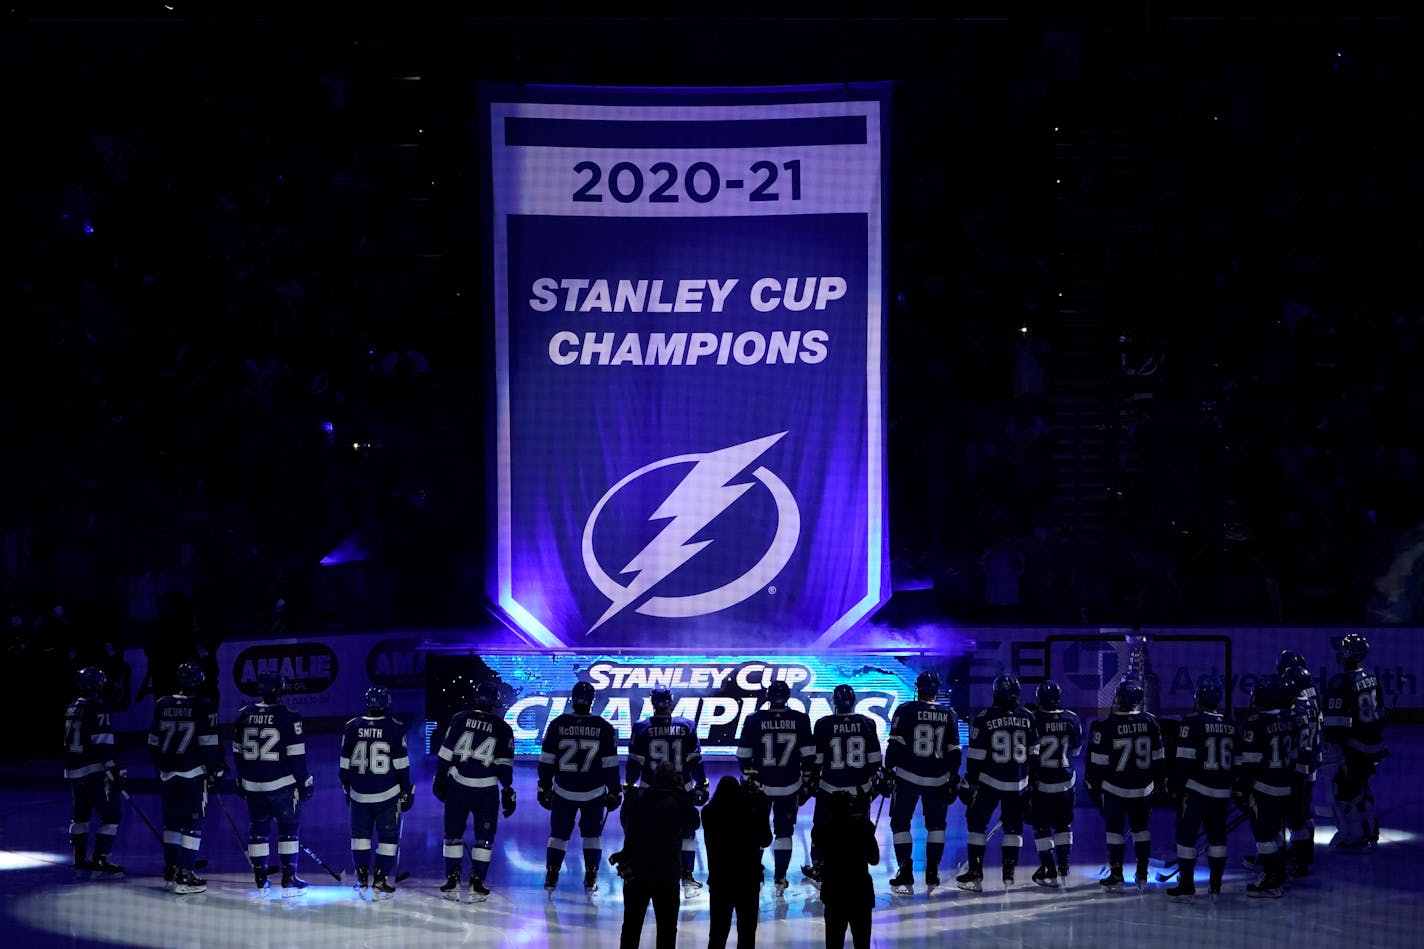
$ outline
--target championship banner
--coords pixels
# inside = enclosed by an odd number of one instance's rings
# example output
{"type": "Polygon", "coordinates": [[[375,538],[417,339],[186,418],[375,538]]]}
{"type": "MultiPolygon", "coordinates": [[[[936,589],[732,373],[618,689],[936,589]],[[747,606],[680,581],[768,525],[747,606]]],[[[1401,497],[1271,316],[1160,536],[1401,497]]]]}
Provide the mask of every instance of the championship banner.
{"type": "Polygon", "coordinates": [[[532,87],[483,89],[482,114],[488,149],[487,220],[493,333],[492,550],[487,592],[500,614],[532,644],[548,648],[759,646],[773,636],[779,648],[827,646],[888,598],[883,381],[884,220],[888,86],[839,86],[717,91],[532,87]]]}
{"type": "MultiPolygon", "coordinates": [[[[617,732],[621,751],[626,751],[633,723],[651,715],[650,692],[657,687],[669,688],[674,696],[673,714],[693,721],[706,756],[734,755],[744,721],[766,701],[766,688],[774,681],[785,681],[792,691],[788,706],[807,713],[814,721],[832,712],[831,699],[835,686],[848,683],[856,692],[855,710],[875,722],[883,749],[895,707],[915,698],[914,681],[920,669],[937,667],[939,660],[919,655],[837,654],[830,656],[789,655],[763,659],[723,655],[682,655],[518,654],[442,655],[431,653],[425,666],[431,677],[427,692],[427,732],[434,732],[462,707],[476,681],[491,679],[498,684],[505,719],[514,731],[516,755],[539,755],[546,724],[568,710],[573,683],[589,681],[596,689],[593,712],[611,721],[617,732]],[[433,707],[436,697],[449,695],[440,708],[433,707]]],[[[941,677],[948,683],[950,676],[947,666],[941,677]]]]}

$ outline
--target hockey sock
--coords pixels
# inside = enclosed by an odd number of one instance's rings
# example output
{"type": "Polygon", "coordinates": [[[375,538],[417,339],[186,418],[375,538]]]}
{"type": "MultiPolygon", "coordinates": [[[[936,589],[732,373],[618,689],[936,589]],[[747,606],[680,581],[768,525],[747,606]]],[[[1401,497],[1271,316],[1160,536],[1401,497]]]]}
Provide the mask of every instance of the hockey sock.
{"type": "Polygon", "coordinates": [[[446,877],[459,876],[461,869],[463,854],[463,839],[445,839],[443,847],[443,852],[446,877]]]}
{"type": "Polygon", "coordinates": [[[109,856],[113,849],[118,826],[105,824],[99,826],[94,839],[94,860],[109,856]]]}
{"type": "Polygon", "coordinates": [[[1071,834],[1064,834],[1056,835],[1054,849],[1058,865],[1061,867],[1066,867],[1070,864],[1071,844],[1071,834]],[[1057,843],[1057,837],[1068,836],[1069,843],[1057,843]]]}
{"type": "Polygon", "coordinates": [[[792,841],[790,837],[783,838],[777,837],[773,843],[774,874],[776,879],[786,879],[791,861],[792,849],[792,841]]]}
{"type": "Polygon", "coordinates": [[[492,858],[492,841],[480,841],[476,840],[471,848],[472,876],[477,879],[482,880],[486,878],[492,858]]]}
{"type": "Polygon", "coordinates": [[[584,864],[585,874],[591,871],[595,871],[600,867],[602,851],[600,847],[591,847],[585,846],[583,850],[584,864]]]}
{"type": "Polygon", "coordinates": [[[183,867],[183,847],[175,840],[169,840],[170,836],[174,838],[180,837],[175,832],[165,831],[163,848],[165,865],[175,867],[183,867]]]}
{"type": "MultiPolygon", "coordinates": [[[[894,850],[897,864],[897,868],[910,868],[912,863],[912,849],[913,845],[911,841],[897,841],[894,842],[894,850]]],[[[910,836],[907,832],[904,836],[908,837],[910,836]]],[[[899,837],[900,833],[894,836],[899,837]]]]}
{"type": "Polygon", "coordinates": [[[377,845],[374,861],[374,869],[376,873],[390,875],[395,863],[397,850],[397,844],[384,842],[377,845]]]}
{"type": "Polygon", "coordinates": [[[987,848],[985,844],[974,844],[972,843],[967,845],[968,862],[971,867],[982,866],[985,854],[987,848]]]}
{"type": "Polygon", "coordinates": [[[1038,837],[1035,841],[1041,866],[1046,869],[1056,872],[1056,867],[1054,861],[1054,852],[1051,836],[1038,837]]]}
{"type": "Polygon", "coordinates": [[[936,831],[929,831],[927,835],[926,856],[926,869],[938,870],[942,860],[945,846],[943,829],[936,831]]]}
{"type": "Polygon", "coordinates": [[[86,863],[88,859],[88,835],[87,834],[71,834],[70,838],[75,864],[81,864],[86,863]]]}
{"type": "Polygon", "coordinates": [[[690,874],[694,870],[696,857],[695,840],[688,839],[684,839],[681,852],[683,868],[685,874],[690,874]]]}
{"type": "Polygon", "coordinates": [[[1151,850],[1151,845],[1150,840],[1134,839],[1134,852],[1137,862],[1140,867],[1145,867],[1150,858],[1151,850]]]}
{"type": "Polygon", "coordinates": [[[1108,861],[1110,866],[1119,867],[1123,866],[1123,860],[1125,849],[1125,845],[1121,842],[1111,843],[1107,846],[1108,853],[1108,861]]]}
{"type": "Polygon", "coordinates": [[[1196,857],[1178,857],[1178,884],[1194,885],[1196,857]]]}
{"type": "Polygon", "coordinates": [[[561,870],[565,857],[567,841],[551,837],[548,841],[546,852],[546,870],[557,873],[561,870]]]}
{"type": "Polygon", "coordinates": [[[1213,845],[1209,848],[1208,861],[1210,884],[1213,889],[1219,889],[1222,881],[1227,860],[1225,845],[1213,845]]]}

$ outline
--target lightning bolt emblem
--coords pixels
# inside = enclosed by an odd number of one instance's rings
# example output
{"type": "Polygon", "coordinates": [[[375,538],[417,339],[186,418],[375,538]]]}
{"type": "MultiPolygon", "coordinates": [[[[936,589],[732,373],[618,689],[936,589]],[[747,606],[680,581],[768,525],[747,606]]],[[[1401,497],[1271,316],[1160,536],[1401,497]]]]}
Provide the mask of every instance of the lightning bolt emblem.
{"type": "Polygon", "coordinates": [[[787,433],[782,432],[719,450],[695,456],[695,465],[650,516],[648,521],[669,520],[663,528],[619,573],[635,575],[629,583],[612,591],[610,606],[588,632],[592,632],[611,619],[710,544],[712,540],[690,542],[692,538],[752,487],[754,483],[728,484],[787,433]]]}

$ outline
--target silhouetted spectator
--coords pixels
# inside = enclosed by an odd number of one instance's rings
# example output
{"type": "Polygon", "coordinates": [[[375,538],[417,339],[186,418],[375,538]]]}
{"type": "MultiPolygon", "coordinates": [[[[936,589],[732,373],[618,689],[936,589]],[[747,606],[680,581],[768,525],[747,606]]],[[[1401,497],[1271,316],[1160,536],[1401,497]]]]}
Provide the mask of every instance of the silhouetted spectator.
{"type": "Polygon", "coordinates": [[[825,907],[826,949],[842,949],[848,927],[856,949],[866,949],[870,946],[871,914],[875,901],[874,890],[868,867],[879,864],[880,855],[874,827],[862,805],[847,792],[837,792],[831,796],[829,820],[812,831],[812,842],[822,856],[823,874],[820,893],[825,907]]]}
{"type": "Polygon", "coordinates": [[[678,786],[676,772],[670,762],[656,761],[649,769],[651,787],[631,794],[623,806],[621,819],[625,833],[625,848],[610,857],[624,881],[624,916],[619,949],[635,949],[639,946],[648,904],[652,903],[656,924],[656,949],[671,949],[675,946],[682,871],[682,840],[685,828],[700,826],[698,814],[690,799],[678,786]]]}
{"type": "Polygon", "coordinates": [[[762,850],[772,844],[770,821],[770,801],[764,793],[752,792],[734,777],[725,776],[720,779],[714,794],[701,812],[707,856],[710,897],[709,949],[719,949],[726,945],[734,910],[737,918],[737,947],[747,949],[754,946],[758,918],[759,890],[762,879],[762,850]]]}

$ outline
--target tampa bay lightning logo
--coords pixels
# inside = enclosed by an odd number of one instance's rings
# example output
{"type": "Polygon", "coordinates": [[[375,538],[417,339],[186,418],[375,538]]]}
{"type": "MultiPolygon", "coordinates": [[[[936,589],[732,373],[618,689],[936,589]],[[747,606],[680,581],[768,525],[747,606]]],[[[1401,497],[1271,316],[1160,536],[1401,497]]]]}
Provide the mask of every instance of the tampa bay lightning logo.
{"type": "Polygon", "coordinates": [[[788,433],[782,432],[718,450],[678,455],[652,462],[623,477],[602,496],[589,515],[582,534],[582,559],[589,578],[611,604],[587,633],[592,632],[635,603],[634,611],[647,617],[684,618],[718,612],[743,601],[769,585],[790,560],[800,536],[800,512],[794,497],[784,481],[762,464],[749,471],[750,481],[730,483],[788,433]],[[646,596],[662,581],[718,539],[691,540],[757,484],[769,492],[777,514],[776,530],[765,552],[739,576],[710,590],[678,595],[646,596]],[[616,574],[629,578],[625,584],[609,573],[600,562],[594,547],[595,527],[608,504],[629,485],[652,472],[675,465],[691,465],[690,469],[647,519],[667,521],[660,532],[623,566],[616,574]]]}

